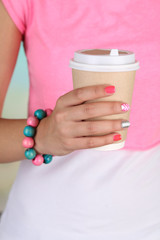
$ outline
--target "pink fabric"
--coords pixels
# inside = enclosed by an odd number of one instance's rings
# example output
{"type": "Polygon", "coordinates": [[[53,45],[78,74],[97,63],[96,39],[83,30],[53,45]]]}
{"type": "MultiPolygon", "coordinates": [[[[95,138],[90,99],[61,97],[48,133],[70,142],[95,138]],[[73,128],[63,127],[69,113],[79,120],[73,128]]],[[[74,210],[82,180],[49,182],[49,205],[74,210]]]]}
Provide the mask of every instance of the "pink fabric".
{"type": "Polygon", "coordinates": [[[72,73],[69,67],[69,61],[73,56],[75,50],[87,48],[116,48],[128,50],[135,52],[136,59],[140,62],[140,68],[137,72],[136,77],[130,116],[131,127],[128,130],[128,134],[125,147],[122,149],[139,150],[146,150],[160,143],[160,95],[159,91],[160,87],[160,30],[159,26],[160,18],[160,6],[159,1],[132,0],[125,0],[121,1],[117,0],[94,0],[90,1],[82,0],[56,0],[52,1],[48,0],[43,1],[35,0],[2,0],[11,17],[19,29],[24,35],[24,46],[28,62],[30,81],[30,91],[28,111],[30,115],[38,108],[54,108],[58,97],[73,89],[72,78],[72,73]]]}

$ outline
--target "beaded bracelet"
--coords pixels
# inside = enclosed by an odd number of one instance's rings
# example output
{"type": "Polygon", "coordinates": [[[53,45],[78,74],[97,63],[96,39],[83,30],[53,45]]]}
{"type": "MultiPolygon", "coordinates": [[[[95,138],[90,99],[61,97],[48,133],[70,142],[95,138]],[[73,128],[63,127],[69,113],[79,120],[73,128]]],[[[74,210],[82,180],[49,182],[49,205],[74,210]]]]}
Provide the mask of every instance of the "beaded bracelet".
{"type": "Polygon", "coordinates": [[[43,163],[47,164],[51,162],[54,155],[42,154],[37,154],[34,148],[35,142],[33,138],[34,137],[36,133],[36,129],[40,121],[41,120],[52,113],[52,110],[50,109],[46,109],[45,111],[41,109],[37,109],[34,113],[34,116],[29,117],[27,120],[27,126],[25,127],[23,132],[25,136],[22,143],[23,147],[27,148],[25,152],[25,157],[30,160],[32,160],[32,163],[37,166],[39,166],[43,164],[43,163]]]}

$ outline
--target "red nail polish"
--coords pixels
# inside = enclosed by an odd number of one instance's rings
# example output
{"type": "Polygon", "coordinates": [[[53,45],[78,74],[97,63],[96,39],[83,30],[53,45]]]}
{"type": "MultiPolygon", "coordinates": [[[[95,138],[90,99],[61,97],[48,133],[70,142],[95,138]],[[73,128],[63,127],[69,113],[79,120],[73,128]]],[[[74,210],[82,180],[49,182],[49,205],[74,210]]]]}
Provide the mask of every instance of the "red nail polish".
{"type": "Polygon", "coordinates": [[[116,134],[118,135],[114,135],[113,138],[114,141],[118,141],[122,139],[121,134],[116,134]]]}
{"type": "Polygon", "coordinates": [[[106,93],[111,93],[109,94],[114,93],[115,93],[115,86],[107,86],[105,89],[106,93]]]}

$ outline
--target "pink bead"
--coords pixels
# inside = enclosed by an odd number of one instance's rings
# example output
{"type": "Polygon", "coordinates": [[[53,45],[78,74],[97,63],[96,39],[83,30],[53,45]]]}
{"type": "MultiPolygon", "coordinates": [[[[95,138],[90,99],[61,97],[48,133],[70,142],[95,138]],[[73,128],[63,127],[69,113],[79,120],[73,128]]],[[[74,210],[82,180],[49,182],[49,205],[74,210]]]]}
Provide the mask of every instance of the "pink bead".
{"type": "Polygon", "coordinates": [[[50,109],[45,109],[47,116],[51,115],[52,111],[54,110],[50,109]]]}
{"type": "Polygon", "coordinates": [[[43,164],[44,160],[43,156],[42,155],[38,155],[35,157],[36,158],[32,160],[32,163],[37,166],[39,166],[43,164]]]}
{"type": "Polygon", "coordinates": [[[28,118],[27,121],[27,125],[34,127],[37,127],[39,123],[39,120],[34,116],[32,116],[28,118]]]}
{"type": "Polygon", "coordinates": [[[34,139],[30,137],[25,137],[23,140],[22,144],[24,148],[32,148],[34,145],[34,139]]]}

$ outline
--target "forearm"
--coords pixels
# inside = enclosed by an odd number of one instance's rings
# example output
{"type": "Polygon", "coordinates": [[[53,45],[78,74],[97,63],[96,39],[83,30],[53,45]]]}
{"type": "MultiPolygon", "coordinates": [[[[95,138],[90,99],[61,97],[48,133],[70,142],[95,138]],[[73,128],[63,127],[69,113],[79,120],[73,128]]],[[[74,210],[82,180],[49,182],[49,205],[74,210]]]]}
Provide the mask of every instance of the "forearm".
{"type": "MultiPolygon", "coordinates": [[[[22,38],[22,34],[21,33],[12,20],[9,16],[6,10],[1,1],[0,2],[0,117],[2,109],[4,100],[11,78],[16,62],[22,38]]],[[[23,129],[26,124],[26,120],[24,119],[19,120],[3,119],[0,118],[0,163],[4,163],[17,161],[25,158],[24,153],[25,149],[22,147],[23,133],[23,129]]]]}
{"type": "Polygon", "coordinates": [[[23,131],[23,130],[27,123],[26,124],[26,119],[5,119],[0,118],[0,163],[6,163],[13,162],[25,159],[24,152],[25,152],[25,148],[22,146],[22,142],[24,138],[23,131]]]}

